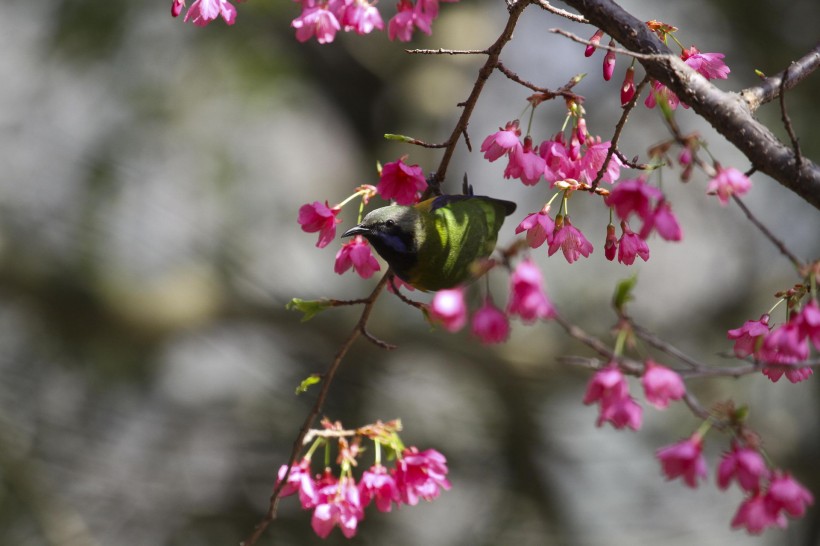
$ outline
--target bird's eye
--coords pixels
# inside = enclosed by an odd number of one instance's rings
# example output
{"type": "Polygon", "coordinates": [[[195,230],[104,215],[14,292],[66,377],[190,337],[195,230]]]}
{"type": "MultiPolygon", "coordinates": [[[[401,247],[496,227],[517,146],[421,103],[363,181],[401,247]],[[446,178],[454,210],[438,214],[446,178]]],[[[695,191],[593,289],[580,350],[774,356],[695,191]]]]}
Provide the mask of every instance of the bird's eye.
{"type": "Polygon", "coordinates": [[[385,223],[386,227],[390,228],[394,226],[395,226],[395,221],[391,219],[387,219],[385,223]]]}

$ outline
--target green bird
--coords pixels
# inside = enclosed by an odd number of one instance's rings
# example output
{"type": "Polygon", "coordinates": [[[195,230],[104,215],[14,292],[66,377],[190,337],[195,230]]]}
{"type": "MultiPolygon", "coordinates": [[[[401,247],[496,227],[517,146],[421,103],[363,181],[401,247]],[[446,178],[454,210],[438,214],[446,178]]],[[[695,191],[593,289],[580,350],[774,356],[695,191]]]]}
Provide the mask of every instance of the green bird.
{"type": "Polygon", "coordinates": [[[470,280],[472,276],[471,266],[476,260],[490,256],[495,247],[498,233],[506,217],[515,211],[516,203],[483,196],[463,195],[441,195],[410,206],[386,206],[368,213],[361,223],[343,233],[342,237],[361,235],[368,240],[397,276],[415,288],[426,291],[434,291],[452,287],[470,280]]]}

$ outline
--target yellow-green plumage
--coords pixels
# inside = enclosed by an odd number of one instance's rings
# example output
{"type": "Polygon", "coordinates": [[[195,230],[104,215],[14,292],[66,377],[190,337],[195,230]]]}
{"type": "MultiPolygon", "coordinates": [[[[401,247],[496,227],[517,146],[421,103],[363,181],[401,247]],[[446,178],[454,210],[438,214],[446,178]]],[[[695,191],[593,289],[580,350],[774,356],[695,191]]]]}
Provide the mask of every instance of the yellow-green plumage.
{"type": "Polygon", "coordinates": [[[495,248],[498,233],[506,217],[516,209],[514,203],[483,196],[461,196],[443,195],[424,201],[413,206],[392,206],[380,208],[369,213],[360,224],[344,233],[342,237],[359,234],[368,239],[378,253],[384,258],[399,277],[416,288],[433,291],[452,287],[471,280],[471,266],[476,260],[489,256],[495,248]]]}

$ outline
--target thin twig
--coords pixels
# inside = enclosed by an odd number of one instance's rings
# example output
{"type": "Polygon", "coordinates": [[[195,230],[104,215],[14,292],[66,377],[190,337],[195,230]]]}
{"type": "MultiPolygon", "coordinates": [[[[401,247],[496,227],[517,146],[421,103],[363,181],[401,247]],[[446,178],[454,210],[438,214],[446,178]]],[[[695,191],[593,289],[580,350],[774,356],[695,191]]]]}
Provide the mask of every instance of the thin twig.
{"type": "Polygon", "coordinates": [[[642,54],[627,49],[603,44],[604,43],[595,43],[589,40],[584,39],[574,34],[559,28],[552,28],[548,31],[571,39],[573,41],[586,45],[635,58],[641,60],[663,60],[669,57],[668,55],[662,54],[642,54]]]}
{"type": "Polygon", "coordinates": [[[391,274],[389,281],[388,281],[393,292],[402,302],[415,308],[421,310],[425,309],[425,305],[419,302],[417,302],[406,297],[402,294],[398,287],[395,283],[395,275],[391,274]]]}
{"type": "Polygon", "coordinates": [[[779,99],[783,124],[790,139],[795,153],[795,159],[799,167],[802,166],[803,158],[800,147],[798,138],[796,136],[789,116],[785,104],[785,87],[789,79],[789,71],[791,67],[789,66],[784,70],[780,85],[779,99]]]}
{"type": "Polygon", "coordinates": [[[581,15],[571,13],[571,12],[555,7],[545,0],[531,0],[534,5],[538,6],[547,11],[565,18],[571,21],[579,23],[588,23],[589,21],[581,15]]]}
{"type": "Polygon", "coordinates": [[[269,508],[263,519],[256,526],[253,532],[246,540],[242,542],[240,546],[253,546],[276,517],[278,504],[282,490],[286,483],[292,468],[303,446],[304,439],[321,411],[328,394],[332,381],[344,358],[356,340],[362,333],[380,293],[385,287],[391,273],[386,273],[373,290],[368,298],[357,323],[342,345],[322,378],[322,385],[314,404],[304,421],[294,442],[291,454],[288,461],[285,474],[275,487],[269,501],[269,508]]]}
{"type": "Polygon", "coordinates": [[[741,209],[747,217],[763,234],[767,238],[777,247],[779,251],[791,261],[793,265],[799,269],[803,268],[803,262],[792,253],[781,240],[774,235],[763,223],[759,221],[741,199],[737,195],[732,195],[732,197],[735,202],[741,209]]]}
{"type": "Polygon", "coordinates": [[[610,161],[617,148],[618,141],[622,131],[628,119],[629,114],[634,108],[645,86],[649,83],[650,79],[647,74],[640,82],[637,87],[633,96],[624,108],[621,116],[617,124],[608,150],[605,158],[591,185],[590,191],[595,192],[607,169],[610,161]]]}
{"type": "Polygon", "coordinates": [[[661,351],[670,355],[676,358],[694,370],[701,370],[711,367],[694,359],[675,347],[661,339],[651,332],[630,320],[630,323],[637,336],[650,345],[661,351]]]}
{"type": "Polygon", "coordinates": [[[405,52],[411,54],[436,55],[485,55],[489,54],[488,50],[457,50],[440,48],[438,49],[406,49],[405,52]]]}

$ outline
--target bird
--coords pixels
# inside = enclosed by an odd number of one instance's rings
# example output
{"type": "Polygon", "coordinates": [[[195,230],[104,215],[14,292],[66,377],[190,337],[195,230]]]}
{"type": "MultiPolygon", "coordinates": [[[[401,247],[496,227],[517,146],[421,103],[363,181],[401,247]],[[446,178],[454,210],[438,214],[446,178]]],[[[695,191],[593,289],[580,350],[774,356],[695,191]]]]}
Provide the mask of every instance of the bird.
{"type": "Polygon", "coordinates": [[[424,291],[436,291],[457,286],[473,279],[473,262],[488,257],[495,249],[498,233],[506,217],[515,211],[516,203],[484,196],[444,194],[427,199],[411,206],[390,205],[373,210],[364,217],[360,223],[344,232],[341,237],[360,235],[366,239],[400,279],[417,289],[424,291]]]}

